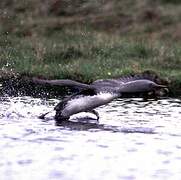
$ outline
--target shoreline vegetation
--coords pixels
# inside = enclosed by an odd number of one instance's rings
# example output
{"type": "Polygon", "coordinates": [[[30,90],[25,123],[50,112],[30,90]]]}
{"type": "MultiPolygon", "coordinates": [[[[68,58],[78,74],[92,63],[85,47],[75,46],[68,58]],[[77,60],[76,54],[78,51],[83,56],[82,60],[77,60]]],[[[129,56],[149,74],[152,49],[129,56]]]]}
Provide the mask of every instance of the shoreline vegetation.
{"type": "Polygon", "coordinates": [[[126,1],[108,0],[103,3],[101,0],[94,1],[88,0],[87,2],[79,0],[73,2],[62,0],[56,0],[51,2],[47,0],[42,6],[41,0],[24,2],[19,0],[11,2],[3,0],[0,4],[1,21],[0,22],[0,76],[1,82],[11,82],[26,81],[31,83],[31,77],[37,77],[45,79],[70,79],[86,83],[90,83],[98,79],[112,78],[149,71],[156,74],[167,82],[172,96],[181,96],[181,90],[181,4],[179,0],[158,0],[154,2],[150,0],[139,0],[135,1],[131,0],[126,1]]]}

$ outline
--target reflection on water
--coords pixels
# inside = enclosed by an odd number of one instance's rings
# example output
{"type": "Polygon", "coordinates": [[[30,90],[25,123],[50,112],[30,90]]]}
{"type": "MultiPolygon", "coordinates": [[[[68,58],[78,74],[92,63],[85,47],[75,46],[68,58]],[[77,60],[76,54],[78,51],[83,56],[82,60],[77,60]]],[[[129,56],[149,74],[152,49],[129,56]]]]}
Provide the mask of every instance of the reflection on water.
{"type": "Polygon", "coordinates": [[[50,179],[82,180],[103,179],[174,179],[180,179],[181,169],[181,100],[177,99],[165,99],[157,101],[149,101],[145,102],[140,99],[127,99],[114,101],[108,105],[97,109],[100,114],[100,123],[98,124],[93,120],[94,116],[90,114],[83,113],[72,117],[70,122],[66,122],[62,125],[56,125],[53,118],[54,112],[50,113],[45,121],[36,118],[42,113],[51,110],[58,101],[53,99],[49,100],[34,99],[29,97],[11,98],[0,97],[0,146],[1,150],[0,157],[0,179],[6,180],[33,179],[43,180],[50,179]],[[92,118],[83,118],[88,115],[92,118]],[[87,120],[91,120],[88,124],[87,120]]]}

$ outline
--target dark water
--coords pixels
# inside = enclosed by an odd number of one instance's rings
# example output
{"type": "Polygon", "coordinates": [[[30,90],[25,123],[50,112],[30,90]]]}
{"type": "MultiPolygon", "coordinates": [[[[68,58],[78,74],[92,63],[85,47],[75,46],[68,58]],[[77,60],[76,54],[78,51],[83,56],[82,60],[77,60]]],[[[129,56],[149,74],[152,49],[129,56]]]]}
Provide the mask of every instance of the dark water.
{"type": "MultiPolygon", "coordinates": [[[[181,179],[181,100],[177,99],[165,99],[157,101],[152,101],[144,102],[140,99],[129,99],[114,101],[108,105],[97,109],[100,114],[100,124],[80,122],[76,123],[78,115],[71,118],[74,122],[65,124],[62,126],[56,126],[53,118],[54,112],[48,115],[47,121],[43,121],[37,118],[40,113],[51,110],[58,101],[53,99],[48,101],[27,97],[13,98],[1,97],[0,100],[0,157],[0,179],[5,180],[16,180],[24,179],[28,180],[32,179],[37,180],[55,179],[76,180],[97,180],[104,179],[109,180],[126,179],[165,179],[181,179]]],[[[83,116],[88,114],[81,114],[80,120],[84,120],[83,116]]],[[[92,118],[94,116],[89,114],[92,118]]]]}

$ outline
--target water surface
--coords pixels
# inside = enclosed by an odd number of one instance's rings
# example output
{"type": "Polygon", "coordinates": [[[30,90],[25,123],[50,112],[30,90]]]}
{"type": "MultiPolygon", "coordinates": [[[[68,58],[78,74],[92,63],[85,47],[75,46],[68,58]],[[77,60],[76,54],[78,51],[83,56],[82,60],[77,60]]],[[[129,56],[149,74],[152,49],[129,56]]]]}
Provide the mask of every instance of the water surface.
{"type": "Polygon", "coordinates": [[[36,118],[43,112],[50,111],[59,101],[54,99],[45,100],[27,97],[19,97],[13,98],[1,97],[0,102],[0,179],[5,180],[16,180],[24,179],[28,180],[32,179],[37,180],[55,179],[76,180],[93,180],[104,179],[109,180],[126,179],[164,179],[181,179],[181,100],[172,98],[155,101],[149,101],[145,102],[140,99],[121,99],[114,101],[108,105],[97,108],[100,114],[100,121],[98,125],[94,120],[86,124],[84,117],[88,115],[93,118],[93,114],[88,114],[82,113],[71,118],[72,122],[58,126],[55,123],[53,118],[54,112],[50,113],[45,121],[36,118]],[[78,116],[80,117],[78,123],[77,120],[78,116]]]}

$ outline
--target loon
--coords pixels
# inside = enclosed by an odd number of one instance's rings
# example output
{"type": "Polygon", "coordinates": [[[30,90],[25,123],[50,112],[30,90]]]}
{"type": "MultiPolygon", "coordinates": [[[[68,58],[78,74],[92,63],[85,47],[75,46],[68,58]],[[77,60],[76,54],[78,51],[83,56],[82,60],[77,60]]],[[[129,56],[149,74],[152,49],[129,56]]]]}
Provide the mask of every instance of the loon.
{"type": "MultiPolygon", "coordinates": [[[[168,87],[154,82],[156,79],[150,76],[138,75],[136,76],[130,76],[114,79],[109,79],[97,80],[90,84],[86,84],[71,80],[66,79],[60,80],[46,80],[34,78],[33,81],[39,84],[45,84],[63,86],[69,86],[74,87],[79,89],[79,92],[67,97],[57,104],[54,109],[56,111],[55,118],[56,122],[60,123],[66,120],[69,120],[70,116],[82,112],[88,112],[93,113],[97,118],[97,122],[99,119],[99,115],[95,108],[107,104],[113,100],[122,96],[123,93],[145,93],[152,92],[168,87]]],[[[44,118],[49,112],[41,115],[40,118],[44,118]]]]}

